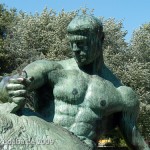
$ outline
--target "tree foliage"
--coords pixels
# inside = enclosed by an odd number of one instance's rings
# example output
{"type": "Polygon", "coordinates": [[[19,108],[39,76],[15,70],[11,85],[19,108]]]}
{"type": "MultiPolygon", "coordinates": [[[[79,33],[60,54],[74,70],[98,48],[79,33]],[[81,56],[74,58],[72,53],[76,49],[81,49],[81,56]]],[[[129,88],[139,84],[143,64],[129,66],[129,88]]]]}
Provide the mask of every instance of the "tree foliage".
{"type": "Polygon", "coordinates": [[[7,10],[5,7],[5,5],[1,4],[0,5],[0,72],[4,72],[8,70],[9,69],[9,65],[10,59],[9,53],[7,53],[5,48],[4,47],[5,37],[6,39],[7,34],[10,34],[12,26],[14,26],[17,19],[16,18],[16,10],[14,9],[7,10]]]}
{"type": "Polygon", "coordinates": [[[134,85],[137,90],[139,94],[140,98],[141,101],[147,103],[145,104],[150,104],[150,23],[146,23],[148,24],[143,24],[139,29],[134,31],[129,48],[131,54],[133,58],[132,64],[130,65],[133,69],[132,68],[132,73],[131,75],[133,80],[132,84],[134,84],[134,85]]]}
{"type": "Polygon", "coordinates": [[[134,56],[139,62],[144,63],[150,62],[150,22],[145,24],[144,24],[138,29],[134,31],[133,36],[131,40],[130,46],[132,55],[134,55],[134,56]]]}
{"type": "Polygon", "coordinates": [[[12,60],[15,56],[16,59],[10,64],[12,67],[11,71],[19,66],[24,62],[25,62],[24,66],[25,65],[30,62],[34,61],[34,60],[43,58],[55,60],[61,59],[65,59],[69,57],[70,53],[68,50],[68,44],[66,36],[66,28],[71,19],[74,17],[75,13],[76,12],[66,13],[63,10],[58,14],[53,10],[48,11],[47,9],[44,9],[41,15],[37,14],[33,15],[28,15],[22,12],[21,11],[18,15],[18,19],[17,24],[12,27],[11,34],[13,36],[7,35],[4,45],[5,49],[10,53],[12,60]]]}
{"type": "MultiPolygon", "coordinates": [[[[17,15],[15,10],[7,10],[4,5],[0,5],[0,68],[0,74],[9,73],[19,68],[20,69],[29,63],[35,60],[44,58],[47,59],[56,60],[65,59],[71,57],[71,54],[68,42],[66,36],[66,28],[71,19],[79,12],[77,11],[70,12],[66,13],[63,9],[60,13],[57,13],[53,10],[44,9],[41,14],[30,15],[20,11],[17,15]]],[[[139,96],[140,101],[145,105],[150,104],[150,23],[144,24],[137,30],[133,34],[131,41],[128,43],[124,40],[127,33],[123,27],[123,21],[117,21],[113,18],[106,19],[101,17],[100,18],[102,21],[104,26],[105,38],[103,47],[104,53],[104,58],[105,62],[116,75],[121,79],[122,83],[133,88],[137,92],[139,96]]],[[[81,12],[86,13],[86,10],[81,12]]]]}

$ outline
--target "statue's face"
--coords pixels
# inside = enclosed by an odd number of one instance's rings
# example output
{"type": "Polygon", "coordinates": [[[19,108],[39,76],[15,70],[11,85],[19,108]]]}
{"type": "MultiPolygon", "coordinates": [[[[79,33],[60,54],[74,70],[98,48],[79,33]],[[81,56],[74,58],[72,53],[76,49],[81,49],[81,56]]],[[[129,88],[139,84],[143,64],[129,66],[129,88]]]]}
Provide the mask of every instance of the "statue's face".
{"type": "Polygon", "coordinates": [[[76,16],[69,24],[67,28],[68,34],[68,39],[69,39],[72,51],[73,51],[74,57],[76,61],[80,66],[92,63],[94,60],[102,54],[101,47],[103,36],[102,27],[103,29],[102,24],[100,20],[90,15],[78,15],[80,16],[76,16]]]}
{"type": "Polygon", "coordinates": [[[96,35],[90,34],[85,36],[81,35],[69,35],[69,37],[71,49],[73,51],[74,57],[76,61],[80,66],[88,64],[92,62],[99,56],[99,52],[100,50],[98,44],[99,46],[98,42],[100,42],[96,37],[96,35]]]}

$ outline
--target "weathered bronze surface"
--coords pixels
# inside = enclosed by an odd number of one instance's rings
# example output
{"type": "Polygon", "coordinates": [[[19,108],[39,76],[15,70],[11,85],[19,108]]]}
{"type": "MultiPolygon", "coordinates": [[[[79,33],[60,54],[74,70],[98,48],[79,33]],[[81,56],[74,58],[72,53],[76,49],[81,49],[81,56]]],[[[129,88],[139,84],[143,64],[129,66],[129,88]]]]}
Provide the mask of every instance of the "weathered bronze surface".
{"type": "MultiPolygon", "coordinates": [[[[53,144],[41,145],[43,149],[64,149],[62,150],[96,149],[98,140],[101,135],[116,127],[119,127],[129,147],[136,150],[147,150],[149,149],[139,132],[136,126],[136,123],[139,110],[139,102],[135,93],[130,87],[123,86],[115,76],[104,64],[102,46],[104,38],[103,27],[101,21],[94,17],[89,15],[81,15],[75,17],[70,23],[67,28],[70,45],[74,55],[74,58],[61,61],[55,61],[39,60],[32,63],[25,67],[22,75],[15,75],[14,77],[4,78],[1,82],[1,93],[5,97],[0,105],[0,138],[4,140],[19,138],[26,141],[30,139],[34,140],[40,138],[46,139],[46,136],[50,138],[53,142],[53,144]],[[35,113],[24,108],[26,93],[34,90],[36,94],[35,101],[35,113]],[[77,136],[73,136],[71,133],[75,134],[77,136]]],[[[28,144],[26,149],[31,149],[33,145],[35,149],[40,145],[28,144]]],[[[15,145],[18,149],[23,145],[15,145]]]]}

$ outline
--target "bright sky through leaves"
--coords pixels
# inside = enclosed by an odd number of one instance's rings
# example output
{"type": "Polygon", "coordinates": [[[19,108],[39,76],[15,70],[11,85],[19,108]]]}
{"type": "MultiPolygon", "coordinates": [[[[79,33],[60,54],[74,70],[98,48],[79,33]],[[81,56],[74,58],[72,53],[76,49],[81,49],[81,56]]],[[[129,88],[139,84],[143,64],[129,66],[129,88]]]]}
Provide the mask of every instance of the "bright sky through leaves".
{"type": "Polygon", "coordinates": [[[46,7],[49,9],[53,9],[59,12],[63,9],[66,11],[71,11],[76,10],[80,8],[84,8],[86,7],[90,9],[94,9],[94,15],[97,16],[102,16],[106,19],[110,18],[114,18],[117,20],[123,20],[124,29],[128,31],[128,33],[125,40],[129,41],[131,37],[133,31],[141,26],[142,24],[150,22],[150,13],[149,9],[150,5],[150,0],[0,0],[0,3],[4,3],[9,8],[16,8],[18,11],[21,10],[25,12],[35,14],[33,13],[37,12],[41,13],[44,8],[46,7]]]}

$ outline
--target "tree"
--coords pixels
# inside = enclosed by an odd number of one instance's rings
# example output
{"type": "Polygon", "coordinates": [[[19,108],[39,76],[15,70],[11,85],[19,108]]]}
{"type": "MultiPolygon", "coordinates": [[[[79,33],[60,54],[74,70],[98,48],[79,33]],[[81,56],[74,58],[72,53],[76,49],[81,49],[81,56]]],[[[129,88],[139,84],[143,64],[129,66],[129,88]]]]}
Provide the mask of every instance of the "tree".
{"type": "Polygon", "coordinates": [[[150,23],[145,23],[138,29],[134,31],[133,36],[131,40],[131,42],[129,46],[130,52],[133,57],[132,66],[133,66],[131,75],[134,82],[133,82],[137,91],[139,95],[139,97],[142,103],[141,108],[141,112],[139,118],[139,127],[140,127],[143,134],[146,139],[150,139],[150,23]]]}
{"type": "Polygon", "coordinates": [[[133,36],[131,40],[130,46],[132,55],[134,55],[134,57],[139,61],[137,62],[145,63],[150,62],[150,22],[146,24],[144,24],[138,29],[134,31],[133,36]]]}
{"type": "Polygon", "coordinates": [[[12,26],[14,26],[16,19],[16,10],[14,9],[7,10],[5,7],[5,5],[1,4],[0,5],[0,64],[1,64],[0,68],[0,72],[1,74],[5,72],[7,70],[9,70],[9,61],[10,57],[9,53],[7,53],[6,49],[4,47],[4,43],[5,39],[8,34],[11,35],[11,30],[12,26]]]}
{"type": "MultiPolygon", "coordinates": [[[[15,11],[9,11],[5,9],[1,9],[1,14],[0,18],[4,22],[0,21],[0,30],[4,32],[1,34],[0,49],[1,47],[0,56],[0,63],[2,67],[0,71],[4,73],[9,73],[17,69],[21,69],[29,63],[35,60],[45,58],[45,59],[58,60],[69,58],[72,56],[66,36],[66,28],[70,21],[79,11],[75,11],[67,13],[63,10],[57,14],[54,10],[50,10],[44,9],[41,14],[29,15],[23,12],[15,13],[15,11]],[[10,18],[12,17],[13,22],[9,21],[2,19],[6,17],[10,12],[10,18]],[[3,12],[7,12],[6,14],[3,12]]],[[[149,60],[150,30],[150,24],[145,24],[139,29],[135,31],[130,44],[125,41],[125,36],[128,32],[123,29],[123,21],[117,21],[113,18],[106,19],[100,18],[102,21],[104,26],[105,38],[103,47],[104,51],[104,59],[106,63],[109,67],[121,80],[123,84],[131,87],[137,92],[142,103],[150,104],[150,91],[149,93],[150,85],[150,64],[149,60]]],[[[86,11],[82,11],[82,13],[86,13],[86,11]]],[[[32,96],[28,98],[32,100],[32,96]]]]}
{"type": "Polygon", "coordinates": [[[27,63],[29,63],[37,59],[46,58],[44,59],[58,60],[68,58],[70,54],[68,50],[69,47],[68,44],[66,36],[66,28],[71,19],[74,17],[75,13],[76,12],[66,13],[63,10],[58,14],[53,10],[48,11],[47,9],[44,9],[41,15],[37,14],[33,15],[28,15],[22,12],[21,11],[18,15],[18,20],[16,25],[14,25],[11,31],[13,38],[12,38],[8,35],[6,38],[4,46],[6,50],[10,53],[12,58],[16,58],[11,65],[11,66],[15,66],[12,68],[15,69],[20,66],[23,62],[25,62],[23,66],[27,65],[27,63]]]}
{"type": "Polygon", "coordinates": [[[126,70],[127,62],[129,62],[130,58],[128,54],[128,44],[129,43],[125,42],[125,37],[127,33],[128,32],[123,30],[123,25],[122,21],[117,21],[113,18],[110,18],[106,20],[103,19],[104,29],[105,36],[103,49],[104,51],[104,60],[107,65],[108,66],[109,66],[112,71],[120,78],[120,76],[122,81],[123,81],[122,79],[123,71],[126,70]]]}

